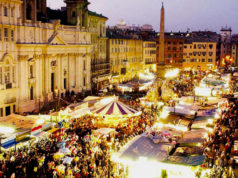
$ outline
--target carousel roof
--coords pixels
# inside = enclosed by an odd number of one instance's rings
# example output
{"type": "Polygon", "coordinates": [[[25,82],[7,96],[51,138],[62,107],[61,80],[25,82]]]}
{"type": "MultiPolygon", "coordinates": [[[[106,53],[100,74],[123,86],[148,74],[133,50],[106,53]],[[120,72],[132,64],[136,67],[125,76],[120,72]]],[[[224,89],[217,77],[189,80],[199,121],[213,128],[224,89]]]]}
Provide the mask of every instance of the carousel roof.
{"type": "Polygon", "coordinates": [[[132,115],[139,114],[139,112],[122,103],[118,101],[112,101],[93,110],[91,112],[98,115],[103,115],[114,116],[118,116],[122,115],[120,116],[132,115]]]}

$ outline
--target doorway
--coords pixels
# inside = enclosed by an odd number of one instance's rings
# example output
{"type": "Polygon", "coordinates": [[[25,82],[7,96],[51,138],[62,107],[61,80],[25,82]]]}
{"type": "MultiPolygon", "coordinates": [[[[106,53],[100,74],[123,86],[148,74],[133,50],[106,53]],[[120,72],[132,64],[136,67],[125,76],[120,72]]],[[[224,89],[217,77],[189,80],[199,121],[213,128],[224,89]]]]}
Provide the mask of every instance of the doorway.
{"type": "Polygon", "coordinates": [[[6,109],[6,116],[10,115],[11,113],[11,108],[12,107],[8,106],[4,109],[6,109]]]}
{"type": "Polygon", "coordinates": [[[54,85],[55,79],[55,74],[53,73],[51,73],[51,92],[54,92],[54,88],[55,84],[54,85]]]}

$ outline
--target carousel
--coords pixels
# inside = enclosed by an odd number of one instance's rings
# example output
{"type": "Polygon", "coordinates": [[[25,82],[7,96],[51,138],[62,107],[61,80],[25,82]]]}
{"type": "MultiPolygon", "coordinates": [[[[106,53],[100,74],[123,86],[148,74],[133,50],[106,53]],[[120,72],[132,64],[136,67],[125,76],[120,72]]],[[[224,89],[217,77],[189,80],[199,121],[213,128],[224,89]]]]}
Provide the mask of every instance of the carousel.
{"type": "Polygon", "coordinates": [[[91,112],[93,115],[98,117],[102,119],[99,119],[96,124],[99,127],[108,127],[113,128],[117,126],[117,125],[126,121],[127,119],[136,117],[137,116],[141,115],[141,111],[137,111],[133,109],[121,102],[115,99],[108,103],[101,105],[100,106],[96,108],[91,110],[91,112]]]}

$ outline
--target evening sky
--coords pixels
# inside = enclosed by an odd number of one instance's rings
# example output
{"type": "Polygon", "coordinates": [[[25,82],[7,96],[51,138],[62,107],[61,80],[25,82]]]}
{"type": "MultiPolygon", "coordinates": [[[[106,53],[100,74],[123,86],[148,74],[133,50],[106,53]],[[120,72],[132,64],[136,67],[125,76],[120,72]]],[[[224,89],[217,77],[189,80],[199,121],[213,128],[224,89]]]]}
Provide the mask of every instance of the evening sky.
{"type": "MultiPolygon", "coordinates": [[[[186,31],[187,29],[194,30],[210,30],[219,32],[222,26],[226,26],[231,27],[234,33],[238,33],[238,0],[163,0],[165,8],[165,31],[186,31]]],[[[160,11],[162,0],[89,0],[90,4],[89,9],[105,16],[109,18],[107,25],[116,25],[119,21],[123,19],[128,25],[136,25],[151,24],[157,32],[159,30],[160,16],[160,11]]],[[[59,8],[66,5],[62,0],[47,0],[48,6],[54,9],[59,8]]]]}

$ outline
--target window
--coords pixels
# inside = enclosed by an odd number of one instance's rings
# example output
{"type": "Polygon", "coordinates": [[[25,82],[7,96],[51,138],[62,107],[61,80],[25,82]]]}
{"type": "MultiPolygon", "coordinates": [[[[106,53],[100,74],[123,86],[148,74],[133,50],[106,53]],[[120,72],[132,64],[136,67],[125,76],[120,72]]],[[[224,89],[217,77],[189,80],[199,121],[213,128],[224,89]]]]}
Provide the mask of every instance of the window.
{"type": "Polygon", "coordinates": [[[16,72],[15,71],[16,67],[14,65],[12,68],[12,80],[14,84],[15,82],[15,74],[16,72]]]}
{"type": "Polygon", "coordinates": [[[66,77],[65,79],[64,77],[64,89],[66,89],[67,81],[66,77]]]}
{"type": "Polygon", "coordinates": [[[178,55],[174,54],[174,58],[178,57],[176,56],[178,55]]]}
{"type": "Polygon", "coordinates": [[[203,57],[202,62],[206,62],[206,61],[203,57]]]}
{"type": "Polygon", "coordinates": [[[3,108],[0,108],[0,117],[3,117],[3,108]]]}
{"type": "Polygon", "coordinates": [[[11,13],[11,17],[15,16],[14,15],[14,8],[9,9],[11,10],[10,13],[11,13]]]}
{"type": "Polygon", "coordinates": [[[185,49],[188,47],[185,45],[184,48],[185,49]]]}
{"type": "Polygon", "coordinates": [[[209,52],[209,56],[212,56],[213,54],[213,52],[209,52]]]}
{"type": "Polygon", "coordinates": [[[171,47],[168,47],[169,52],[171,49],[171,47]]]}
{"type": "Polygon", "coordinates": [[[212,49],[213,48],[213,44],[210,44],[209,47],[209,49],[212,49]]]}
{"type": "Polygon", "coordinates": [[[11,30],[11,41],[14,41],[14,30],[11,30]]]}
{"type": "Polygon", "coordinates": [[[17,112],[16,111],[16,105],[13,105],[13,113],[17,112]]]}
{"type": "Polygon", "coordinates": [[[30,78],[33,78],[33,65],[30,65],[30,78]]]}
{"type": "Polygon", "coordinates": [[[85,59],[83,64],[84,70],[86,70],[86,64],[85,59]]]}
{"type": "Polygon", "coordinates": [[[171,54],[168,54],[168,58],[171,58],[171,54]]]}
{"type": "Polygon", "coordinates": [[[7,7],[4,7],[4,16],[8,16],[8,12],[6,11],[8,11],[7,7]]]}
{"type": "Polygon", "coordinates": [[[214,61],[212,59],[208,59],[208,62],[212,63],[214,61]]]}
{"type": "Polygon", "coordinates": [[[175,47],[173,47],[173,51],[176,51],[178,49],[175,47]]]}
{"type": "Polygon", "coordinates": [[[2,30],[0,28],[0,41],[2,41],[2,30]]]}
{"type": "Polygon", "coordinates": [[[5,82],[6,84],[10,83],[10,67],[5,67],[5,82]]]}
{"type": "Polygon", "coordinates": [[[30,90],[30,100],[34,100],[34,89],[31,85],[30,90]]]}
{"type": "Polygon", "coordinates": [[[84,76],[83,85],[84,86],[86,86],[86,78],[84,76]]]}
{"type": "Polygon", "coordinates": [[[174,45],[178,44],[176,43],[178,42],[173,42],[174,45]]]}
{"type": "Polygon", "coordinates": [[[7,41],[8,41],[8,29],[6,28],[4,28],[4,40],[7,41]]]}
{"type": "Polygon", "coordinates": [[[72,17],[76,17],[76,12],[74,11],[72,11],[72,17]]]}
{"type": "Polygon", "coordinates": [[[169,42],[168,40],[168,44],[171,44],[170,40],[169,42]]]}
{"type": "Polygon", "coordinates": [[[2,67],[0,67],[0,84],[2,84],[3,83],[2,78],[2,67]]]}

